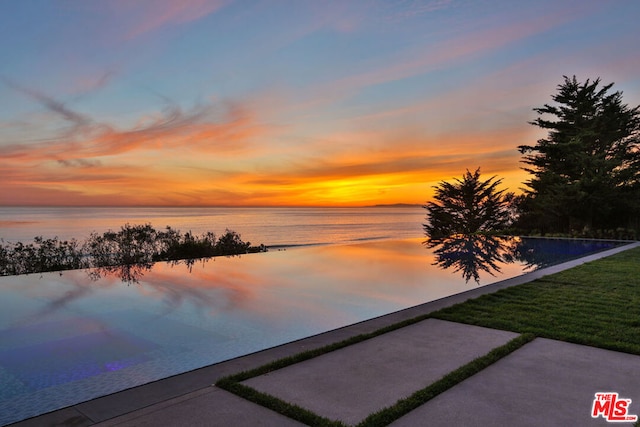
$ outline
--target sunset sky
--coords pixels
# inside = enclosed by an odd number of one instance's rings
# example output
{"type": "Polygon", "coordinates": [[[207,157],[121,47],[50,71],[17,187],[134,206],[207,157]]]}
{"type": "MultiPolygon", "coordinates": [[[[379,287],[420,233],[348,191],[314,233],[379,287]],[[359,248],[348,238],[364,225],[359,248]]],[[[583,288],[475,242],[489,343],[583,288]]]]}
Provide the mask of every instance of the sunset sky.
{"type": "Polygon", "coordinates": [[[22,0],[0,2],[0,205],[208,205],[357,206],[394,203],[425,203],[432,195],[434,185],[480,167],[484,176],[498,175],[509,189],[516,191],[528,177],[522,170],[517,145],[533,143],[545,134],[527,123],[536,116],[532,109],[547,103],[565,74],[582,80],[599,77],[624,93],[623,100],[632,106],[640,104],[640,1],[634,0],[425,0],[316,1],[150,0],[22,0]]]}

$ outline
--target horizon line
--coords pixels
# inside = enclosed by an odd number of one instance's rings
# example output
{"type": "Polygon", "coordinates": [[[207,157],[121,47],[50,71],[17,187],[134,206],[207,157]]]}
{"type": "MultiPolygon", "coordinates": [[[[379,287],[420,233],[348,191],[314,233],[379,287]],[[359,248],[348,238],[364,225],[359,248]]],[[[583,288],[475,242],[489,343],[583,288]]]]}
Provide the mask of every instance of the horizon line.
{"type": "Polygon", "coordinates": [[[359,208],[382,207],[421,207],[425,204],[419,203],[390,203],[386,204],[353,205],[148,205],[144,204],[138,205],[61,205],[39,204],[32,204],[0,205],[0,208],[359,208]]]}

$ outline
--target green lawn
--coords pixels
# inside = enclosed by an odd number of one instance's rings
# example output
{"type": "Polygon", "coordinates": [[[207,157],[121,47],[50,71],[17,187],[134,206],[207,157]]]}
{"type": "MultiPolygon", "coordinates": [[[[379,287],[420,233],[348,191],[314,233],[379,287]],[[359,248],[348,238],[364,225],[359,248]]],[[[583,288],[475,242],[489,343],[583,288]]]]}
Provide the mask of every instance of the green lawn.
{"type": "Polygon", "coordinates": [[[431,317],[523,333],[531,333],[537,336],[593,346],[636,354],[640,354],[640,247],[611,256],[521,285],[499,291],[434,313],[431,317]]]}

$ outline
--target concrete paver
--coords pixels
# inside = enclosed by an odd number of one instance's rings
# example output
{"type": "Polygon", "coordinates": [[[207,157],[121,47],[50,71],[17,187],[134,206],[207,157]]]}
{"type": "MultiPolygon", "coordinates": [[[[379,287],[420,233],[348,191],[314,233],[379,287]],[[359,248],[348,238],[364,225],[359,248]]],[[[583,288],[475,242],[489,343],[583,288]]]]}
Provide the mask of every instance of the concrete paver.
{"type": "MultiPolygon", "coordinates": [[[[632,399],[628,414],[640,415],[640,356],[633,355],[552,340],[537,338],[499,361],[440,395],[393,423],[394,427],[423,425],[436,426],[528,426],[563,427],[572,425],[581,426],[600,426],[613,425],[601,417],[593,419],[591,413],[595,392],[618,392],[621,398],[632,399]]],[[[615,422],[616,426],[630,426],[634,424],[615,422]]]]}
{"type": "Polygon", "coordinates": [[[519,336],[515,333],[433,319],[423,321],[321,356],[242,382],[244,384],[310,410],[322,416],[352,424],[359,422],[371,413],[389,405],[436,381],[448,373],[519,336]]]}
{"type": "Polygon", "coordinates": [[[92,420],[73,407],[65,408],[22,421],[21,421],[11,426],[28,427],[58,426],[81,427],[86,427],[94,424],[92,420]]]}
{"type": "Polygon", "coordinates": [[[138,411],[100,423],[94,425],[102,427],[155,427],[160,426],[167,427],[198,426],[217,427],[240,426],[295,427],[304,425],[258,405],[254,404],[214,386],[138,411]]]}

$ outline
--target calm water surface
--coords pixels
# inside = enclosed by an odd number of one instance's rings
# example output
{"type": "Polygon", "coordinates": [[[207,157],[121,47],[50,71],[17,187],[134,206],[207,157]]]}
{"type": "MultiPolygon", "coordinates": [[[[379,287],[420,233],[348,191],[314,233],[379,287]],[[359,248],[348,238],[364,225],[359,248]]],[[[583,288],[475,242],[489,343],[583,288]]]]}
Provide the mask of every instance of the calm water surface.
{"type": "Polygon", "coordinates": [[[537,266],[607,248],[605,244],[535,241],[525,246],[517,239],[501,243],[504,253],[518,254],[513,264],[494,259],[493,277],[459,249],[474,246],[481,251],[490,246],[485,240],[456,242],[443,252],[441,248],[426,249],[419,238],[400,240],[388,240],[345,245],[311,246],[231,258],[224,257],[197,262],[193,265],[158,263],[151,267],[124,271],[71,271],[38,275],[0,277],[0,423],[5,424],[117,391],[388,313],[518,275],[537,266]],[[478,283],[464,278],[471,270],[477,270],[478,283]]]}
{"type": "Polygon", "coordinates": [[[420,206],[403,207],[331,208],[89,208],[68,208],[0,207],[0,237],[6,241],[30,241],[36,236],[52,238],[85,240],[93,231],[101,234],[109,229],[117,230],[124,224],[140,224],[151,223],[157,230],[169,226],[183,232],[191,231],[198,234],[210,231],[220,235],[228,228],[241,234],[243,240],[254,244],[277,245],[290,245],[328,243],[347,243],[370,239],[409,238],[421,236],[425,212],[420,206]]]}

